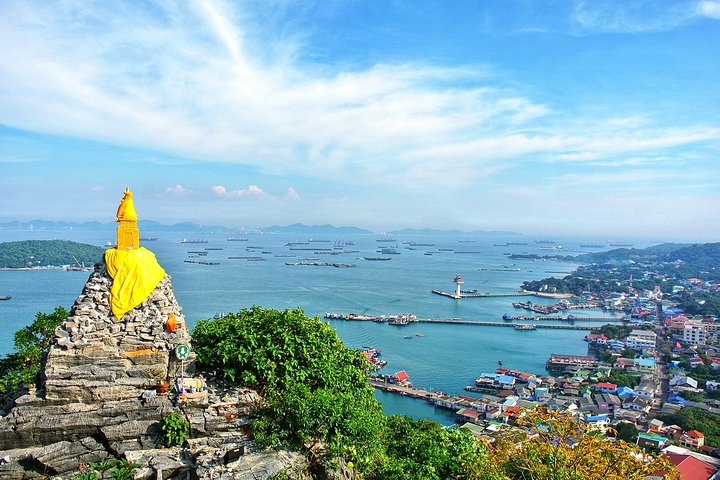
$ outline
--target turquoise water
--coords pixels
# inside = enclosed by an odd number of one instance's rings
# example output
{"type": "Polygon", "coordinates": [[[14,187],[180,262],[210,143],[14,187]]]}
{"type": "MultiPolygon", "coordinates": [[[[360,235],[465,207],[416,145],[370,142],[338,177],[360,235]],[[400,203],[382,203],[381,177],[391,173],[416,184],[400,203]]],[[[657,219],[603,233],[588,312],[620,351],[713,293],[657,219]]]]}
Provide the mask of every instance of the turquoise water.
{"type": "MultiPolygon", "coordinates": [[[[172,277],[176,296],[191,327],[197,320],[255,305],[280,309],[300,307],[311,317],[331,311],[383,315],[411,312],[422,318],[457,318],[485,321],[499,321],[503,313],[515,311],[511,305],[513,298],[470,298],[455,300],[432,294],[433,289],[453,291],[453,276],[461,273],[465,281],[463,289],[476,289],[482,292],[509,292],[517,290],[523,281],[567,273],[576,268],[574,264],[507,259],[504,253],[545,253],[535,244],[495,247],[492,243],[505,243],[505,239],[490,237],[472,242],[460,242],[454,237],[396,237],[397,243],[377,242],[374,235],[343,236],[342,240],[357,242],[345,248],[359,252],[336,255],[316,254],[312,250],[292,251],[284,244],[308,238],[284,235],[248,235],[248,242],[227,242],[227,234],[206,234],[207,244],[181,244],[182,237],[198,238],[197,234],[140,232],[146,236],[158,236],[160,240],[142,243],[157,255],[159,262],[172,277]],[[321,261],[356,264],[355,268],[343,268],[284,265],[307,258],[321,261]],[[188,251],[223,248],[209,251],[206,260],[221,263],[215,266],[185,263],[188,251]],[[362,256],[378,256],[377,248],[397,245],[400,255],[393,255],[391,261],[365,261],[362,256]],[[263,256],[265,261],[229,260],[228,256],[263,256]],[[434,243],[411,250],[403,242],[434,243]],[[438,249],[452,249],[474,253],[457,253],[438,249]],[[277,257],[273,255],[297,255],[293,257],[277,257]]],[[[551,353],[584,354],[587,350],[583,331],[538,329],[534,331],[517,331],[512,328],[433,324],[414,324],[404,327],[368,322],[330,321],[341,339],[350,347],[374,346],[381,349],[388,364],[382,371],[386,374],[405,369],[416,386],[458,394],[482,372],[494,370],[501,358],[505,367],[544,373],[544,363],[551,353]]],[[[87,280],[89,273],[53,270],[0,271],[0,295],[12,295],[12,300],[0,302],[0,355],[12,351],[12,333],[32,321],[37,311],[47,312],[59,305],[69,308],[87,280]]],[[[59,238],[101,245],[113,238],[106,232],[65,231],[57,232],[0,231],[0,241],[59,238]]],[[[444,423],[452,422],[450,415],[421,401],[378,393],[386,411],[436,419],[444,423]]],[[[328,243],[311,243],[301,248],[332,248],[337,238],[328,243]]],[[[577,316],[600,315],[598,311],[572,312],[577,316]]],[[[533,302],[550,304],[554,301],[533,298],[533,302]]],[[[572,249],[573,241],[565,241],[566,248],[572,249]]]]}

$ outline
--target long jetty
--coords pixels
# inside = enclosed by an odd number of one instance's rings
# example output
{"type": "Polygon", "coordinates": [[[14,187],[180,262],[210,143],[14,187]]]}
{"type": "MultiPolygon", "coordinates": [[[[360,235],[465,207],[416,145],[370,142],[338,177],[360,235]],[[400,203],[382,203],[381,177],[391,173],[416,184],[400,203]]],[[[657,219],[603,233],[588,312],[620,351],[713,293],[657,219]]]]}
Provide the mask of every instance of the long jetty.
{"type": "MultiPolygon", "coordinates": [[[[457,318],[448,319],[432,318],[414,318],[406,321],[403,325],[411,323],[426,323],[451,324],[481,326],[507,327],[514,328],[517,324],[509,321],[499,322],[495,322],[471,320],[464,320],[457,318]]],[[[337,320],[356,321],[361,321],[388,322],[393,317],[378,317],[367,315],[347,315],[335,313],[326,313],[325,318],[337,320]]],[[[534,328],[558,329],[579,330],[591,330],[596,327],[584,325],[553,324],[531,323],[534,328]]],[[[590,317],[588,318],[573,318],[573,321],[618,321],[610,317],[590,317]]],[[[534,317],[534,319],[540,320],[545,319],[545,320],[568,321],[561,318],[563,317],[534,317]]],[[[522,320],[533,320],[527,317],[522,320]]]]}

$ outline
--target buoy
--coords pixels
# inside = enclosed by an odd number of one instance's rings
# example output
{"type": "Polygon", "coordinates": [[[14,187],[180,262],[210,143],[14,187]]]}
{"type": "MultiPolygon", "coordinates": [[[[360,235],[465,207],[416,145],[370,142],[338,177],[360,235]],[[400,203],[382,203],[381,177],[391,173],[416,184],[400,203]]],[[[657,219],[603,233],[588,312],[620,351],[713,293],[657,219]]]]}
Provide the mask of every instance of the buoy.
{"type": "Polygon", "coordinates": [[[169,314],[167,321],[165,323],[165,328],[168,332],[173,333],[176,331],[177,325],[176,316],[173,314],[169,314]]]}

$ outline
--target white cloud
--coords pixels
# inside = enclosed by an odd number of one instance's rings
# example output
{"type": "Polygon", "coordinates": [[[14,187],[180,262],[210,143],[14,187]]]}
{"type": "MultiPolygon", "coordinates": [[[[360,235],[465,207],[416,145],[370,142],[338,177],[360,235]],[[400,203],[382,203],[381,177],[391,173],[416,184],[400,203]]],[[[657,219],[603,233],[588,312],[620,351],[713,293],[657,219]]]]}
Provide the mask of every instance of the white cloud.
{"type": "Polygon", "coordinates": [[[271,197],[264,192],[261,188],[254,185],[251,185],[246,189],[228,190],[225,186],[219,185],[217,186],[212,186],[211,189],[218,197],[227,198],[257,197],[271,197]]]}
{"type": "Polygon", "coordinates": [[[299,200],[300,196],[296,189],[292,187],[289,187],[287,191],[285,196],[287,199],[294,200],[299,200]]]}
{"type": "Polygon", "coordinates": [[[164,192],[165,194],[174,195],[185,195],[193,193],[194,192],[190,189],[185,188],[179,184],[171,187],[167,187],[164,192]]]}
{"type": "Polygon", "coordinates": [[[720,2],[716,1],[709,0],[705,0],[698,3],[698,12],[702,15],[709,18],[716,19],[720,20],[720,2]]]}

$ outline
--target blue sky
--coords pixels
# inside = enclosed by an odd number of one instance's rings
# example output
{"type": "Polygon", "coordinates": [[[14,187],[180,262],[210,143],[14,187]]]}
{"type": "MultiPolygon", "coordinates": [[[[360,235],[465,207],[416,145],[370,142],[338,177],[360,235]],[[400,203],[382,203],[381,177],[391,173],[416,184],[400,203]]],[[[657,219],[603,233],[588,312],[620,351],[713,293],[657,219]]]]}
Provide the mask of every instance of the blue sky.
{"type": "Polygon", "coordinates": [[[530,234],[575,234],[602,238],[639,236],[719,240],[720,227],[720,1],[327,1],[288,1],[68,2],[0,1],[0,188],[0,221],[41,219],[111,221],[124,186],[132,187],[139,216],[167,223],[184,221],[231,226],[265,226],[291,223],[353,225],[380,231],[410,227],[514,230],[530,234]]]}

